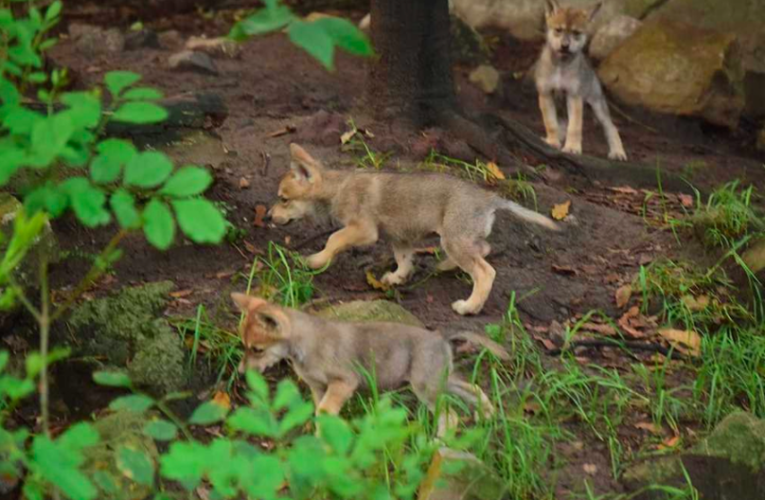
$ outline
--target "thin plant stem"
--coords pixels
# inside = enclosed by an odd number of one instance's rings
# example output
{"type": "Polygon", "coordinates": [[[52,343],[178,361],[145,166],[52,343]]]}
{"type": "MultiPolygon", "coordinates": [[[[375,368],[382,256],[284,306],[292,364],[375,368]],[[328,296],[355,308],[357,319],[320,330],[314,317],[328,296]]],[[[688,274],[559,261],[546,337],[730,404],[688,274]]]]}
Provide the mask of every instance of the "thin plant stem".
{"type": "Polygon", "coordinates": [[[40,294],[41,298],[41,307],[39,319],[40,335],[40,352],[42,365],[40,383],[40,402],[43,430],[45,435],[50,437],[49,391],[48,370],[48,356],[51,318],[50,317],[50,302],[48,276],[48,258],[43,251],[40,260],[40,276],[39,276],[41,288],[40,294]]]}

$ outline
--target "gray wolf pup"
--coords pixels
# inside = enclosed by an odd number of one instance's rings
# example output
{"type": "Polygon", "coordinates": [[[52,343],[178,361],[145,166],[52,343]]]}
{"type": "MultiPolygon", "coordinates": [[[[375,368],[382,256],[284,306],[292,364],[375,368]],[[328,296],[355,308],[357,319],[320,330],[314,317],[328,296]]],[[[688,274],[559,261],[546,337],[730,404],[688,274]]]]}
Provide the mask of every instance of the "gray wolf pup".
{"type": "Polygon", "coordinates": [[[455,301],[451,307],[461,315],[480,313],[489,295],[497,272],[485,259],[491,249],[486,240],[492,229],[496,210],[508,210],[523,220],[543,226],[551,230],[558,230],[558,226],[550,219],[472,184],[444,174],[407,174],[329,170],[298,145],[291,143],[291,170],[281,180],[278,190],[279,202],[270,209],[269,214],[274,223],[284,224],[312,213],[326,212],[344,227],[331,235],[322,251],[306,258],[311,269],[319,269],[327,265],[337,254],[350,248],[374,244],[383,233],[392,241],[397,270],[383,275],[382,282],[388,285],[403,284],[412,271],[415,242],[431,234],[438,234],[447,258],[438,265],[438,271],[450,270],[458,267],[470,275],[473,282],[473,291],[468,299],[455,301]]]}
{"type": "MultiPolygon", "coordinates": [[[[316,408],[316,414],[325,413],[337,415],[344,404],[358,388],[366,387],[369,381],[360,370],[374,375],[378,387],[383,390],[397,389],[408,382],[416,395],[431,411],[435,411],[437,397],[445,391],[461,398],[479,408],[482,416],[492,416],[494,409],[488,397],[479,387],[463,380],[453,372],[451,347],[448,340],[461,339],[482,345],[502,360],[510,358],[507,351],[500,345],[479,334],[467,332],[444,334],[402,324],[377,322],[341,322],[324,319],[239,293],[234,293],[230,296],[245,316],[240,333],[248,353],[256,349],[288,358],[295,372],[310,388],[316,408]]],[[[442,436],[456,421],[456,413],[449,411],[439,417],[438,435],[442,436]]]]}
{"type": "Polygon", "coordinates": [[[611,118],[601,85],[584,52],[587,41],[586,30],[602,5],[601,1],[589,9],[579,9],[571,7],[561,7],[557,0],[546,0],[546,41],[535,71],[535,81],[539,96],[539,103],[546,131],[546,141],[551,147],[560,148],[564,139],[563,152],[580,155],[582,151],[582,126],[584,102],[590,105],[604,130],[609,149],[609,158],[623,161],[627,159],[619,133],[611,118]],[[558,122],[554,96],[565,94],[568,118],[567,131],[558,122]]]}

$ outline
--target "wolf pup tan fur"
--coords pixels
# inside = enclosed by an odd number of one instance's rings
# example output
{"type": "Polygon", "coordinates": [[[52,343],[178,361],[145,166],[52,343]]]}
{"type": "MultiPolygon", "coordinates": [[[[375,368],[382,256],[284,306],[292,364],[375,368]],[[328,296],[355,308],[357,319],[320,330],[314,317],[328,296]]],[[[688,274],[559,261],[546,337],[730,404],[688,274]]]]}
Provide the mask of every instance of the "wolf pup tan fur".
{"type": "Polygon", "coordinates": [[[575,154],[582,154],[582,127],[584,102],[588,103],[592,108],[605,133],[609,148],[609,158],[622,161],[627,159],[619,133],[613,122],[599,81],[584,53],[587,41],[586,30],[603,3],[599,3],[587,10],[560,6],[557,0],[546,0],[546,42],[536,67],[535,79],[539,97],[539,103],[546,131],[546,143],[559,149],[565,137],[564,152],[575,154]],[[554,95],[565,94],[568,118],[567,131],[558,122],[554,95]]]}
{"type": "Polygon", "coordinates": [[[383,233],[392,241],[397,270],[383,275],[382,282],[389,285],[403,284],[413,270],[414,245],[419,239],[434,233],[439,234],[447,259],[439,264],[438,270],[449,270],[458,267],[468,273],[473,281],[473,291],[468,299],[454,302],[451,307],[459,314],[476,314],[481,311],[490,293],[496,272],[485,259],[491,249],[485,238],[491,233],[495,211],[501,209],[509,210],[521,219],[555,230],[559,227],[548,218],[469,183],[444,174],[403,174],[329,170],[299,146],[291,143],[291,171],[284,176],[279,185],[278,193],[280,200],[268,213],[276,224],[284,224],[312,213],[326,211],[344,227],[331,235],[322,251],[306,258],[308,265],[315,270],[324,267],[339,253],[350,248],[374,244],[383,233]]]}
{"type": "MultiPolygon", "coordinates": [[[[368,382],[360,368],[375,376],[377,386],[383,390],[397,389],[408,382],[417,396],[431,411],[435,411],[437,397],[444,391],[455,395],[478,407],[484,417],[493,415],[494,409],[489,399],[479,387],[463,380],[453,373],[451,347],[448,340],[457,338],[480,344],[502,359],[508,359],[509,355],[504,348],[481,335],[468,332],[461,332],[443,335],[437,332],[395,323],[369,322],[356,323],[332,321],[269,303],[265,300],[234,292],[231,297],[245,315],[240,333],[248,353],[255,349],[289,358],[295,372],[310,388],[317,412],[338,415],[342,407],[358,388],[365,388],[368,382]]],[[[451,411],[439,416],[438,435],[442,436],[456,422],[456,415],[451,411]]]]}

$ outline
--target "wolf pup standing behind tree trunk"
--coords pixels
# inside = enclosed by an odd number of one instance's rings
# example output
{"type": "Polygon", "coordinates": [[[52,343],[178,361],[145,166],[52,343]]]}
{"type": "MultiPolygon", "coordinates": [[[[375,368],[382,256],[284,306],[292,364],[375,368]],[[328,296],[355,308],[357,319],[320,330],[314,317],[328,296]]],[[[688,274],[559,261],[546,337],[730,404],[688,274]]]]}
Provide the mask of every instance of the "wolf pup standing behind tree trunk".
{"type": "Polygon", "coordinates": [[[603,127],[609,148],[609,158],[622,161],[627,159],[619,133],[612,121],[601,85],[584,52],[587,42],[587,28],[601,7],[601,1],[589,9],[580,9],[560,6],[557,0],[546,0],[546,42],[536,67],[535,81],[539,95],[539,103],[546,131],[546,141],[551,147],[560,148],[563,142],[563,152],[574,154],[582,154],[582,128],[584,101],[589,104],[603,127]],[[568,122],[566,131],[559,125],[554,96],[564,94],[566,99],[568,122]]]}
{"type": "Polygon", "coordinates": [[[455,301],[451,306],[459,315],[476,314],[481,311],[492,289],[496,271],[485,259],[491,249],[486,239],[491,233],[496,210],[508,210],[520,219],[556,231],[560,228],[546,217],[472,184],[444,174],[409,174],[335,170],[327,169],[297,144],[290,144],[291,160],[290,171],[281,179],[278,190],[279,202],[271,208],[268,215],[276,224],[285,224],[313,213],[325,212],[344,227],[330,236],[324,249],[306,258],[309,268],[319,269],[329,264],[338,254],[351,248],[373,245],[382,233],[392,242],[397,269],[383,276],[382,282],[388,285],[398,285],[405,282],[414,269],[415,243],[431,234],[438,234],[447,258],[438,265],[438,270],[445,271],[460,268],[471,276],[474,290],[468,299],[455,301]]]}

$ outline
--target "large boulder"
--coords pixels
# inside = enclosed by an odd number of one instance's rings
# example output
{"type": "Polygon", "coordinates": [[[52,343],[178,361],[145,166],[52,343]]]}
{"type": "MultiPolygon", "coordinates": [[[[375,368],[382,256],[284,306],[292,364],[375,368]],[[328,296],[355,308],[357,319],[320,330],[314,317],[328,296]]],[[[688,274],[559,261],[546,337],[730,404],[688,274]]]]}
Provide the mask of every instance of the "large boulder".
{"type": "Polygon", "coordinates": [[[625,15],[618,15],[606,23],[601,26],[593,36],[588,48],[589,54],[594,60],[603,60],[620,45],[634,34],[642,24],[641,21],[633,17],[625,15]]]}
{"type": "Polygon", "coordinates": [[[317,315],[324,318],[342,321],[376,321],[400,323],[422,328],[423,324],[419,319],[410,312],[398,304],[385,300],[363,301],[359,300],[331,306],[318,312],[317,315]]]}
{"type": "Polygon", "coordinates": [[[699,117],[715,125],[736,127],[745,104],[743,82],[744,74],[739,47],[735,35],[717,32],[687,24],[667,21],[657,21],[645,24],[608,56],[599,69],[599,75],[604,85],[618,98],[627,104],[641,106],[656,112],[684,116],[699,117]]]}
{"type": "MultiPolygon", "coordinates": [[[[538,40],[542,38],[543,34],[544,2],[540,0],[453,0],[453,11],[467,23],[474,28],[497,28],[506,30],[515,37],[522,40],[538,40]]],[[[594,20],[594,29],[618,15],[623,14],[640,19],[663,0],[611,0],[605,3],[594,20]]],[[[592,7],[594,0],[566,0],[563,4],[584,8],[592,7]]]]}
{"type": "Polygon", "coordinates": [[[74,348],[78,355],[105,358],[107,365],[126,370],[132,381],[156,394],[163,394],[183,388],[187,380],[184,346],[177,333],[162,315],[170,298],[169,294],[174,287],[173,282],[157,282],[138,287],[130,287],[108,297],[85,302],[73,311],[67,323],[78,343],[74,348]]]}
{"type": "MultiPolygon", "coordinates": [[[[689,450],[680,455],[646,461],[629,468],[623,476],[624,483],[631,490],[643,490],[646,486],[659,485],[683,487],[687,484],[686,473],[704,500],[756,500],[765,498],[765,421],[757,418],[748,413],[740,412],[726,417],[708,437],[689,450]]],[[[635,500],[657,500],[665,498],[660,492],[648,490],[641,493],[635,500]]]]}

